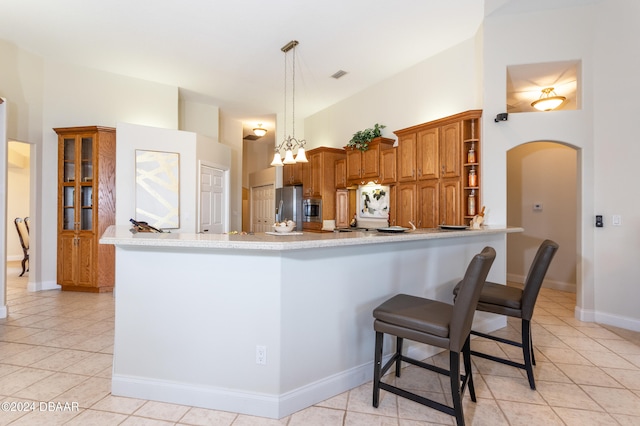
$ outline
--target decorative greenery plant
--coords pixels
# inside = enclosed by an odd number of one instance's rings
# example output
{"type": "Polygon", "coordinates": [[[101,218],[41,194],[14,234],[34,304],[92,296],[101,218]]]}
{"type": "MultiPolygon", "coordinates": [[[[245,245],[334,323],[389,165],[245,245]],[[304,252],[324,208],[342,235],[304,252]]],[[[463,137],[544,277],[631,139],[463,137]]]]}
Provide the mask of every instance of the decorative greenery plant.
{"type": "Polygon", "coordinates": [[[369,128],[356,132],[346,146],[353,148],[358,149],[362,151],[366,151],[371,140],[377,137],[381,137],[382,130],[387,126],[376,123],[373,128],[369,128]]]}

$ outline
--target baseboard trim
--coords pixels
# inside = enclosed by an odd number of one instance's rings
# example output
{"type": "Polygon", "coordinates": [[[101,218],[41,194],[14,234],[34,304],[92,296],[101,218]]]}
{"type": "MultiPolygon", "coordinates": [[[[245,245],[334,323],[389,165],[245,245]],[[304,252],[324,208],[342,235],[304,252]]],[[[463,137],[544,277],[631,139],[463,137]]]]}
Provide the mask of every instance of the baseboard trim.
{"type": "Polygon", "coordinates": [[[640,331],[640,320],[635,318],[626,317],[618,315],[590,310],[581,309],[577,307],[575,309],[575,314],[576,318],[582,321],[609,325],[628,330],[636,331],[640,331]]]}
{"type": "MultiPolygon", "coordinates": [[[[543,283],[543,288],[547,288],[555,290],[576,293],[577,288],[575,283],[569,283],[545,279],[543,283]]],[[[507,274],[506,279],[510,282],[514,282],[520,284],[524,284],[526,276],[515,274],[507,274]]]]}
{"type": "Polygon", "coordinates": [[[60,290],[61,286],[54,281],[44,281],[42,282],[28,282],[27,287],[27,292],[34,292],[50,290],[60,290]]]}
{"type": "Polygon", "coordinates": [[[266,394],[234,390],[210,386],[199,386],[154,379],[113,374],[112,379],[112,395],[130,397],[239,413],[249,415],[279,419],[361,385],[371,380],[373,376],[373,361],[280,395],[266,394]]]}
{"type": "Polygon", "coordinates": [[[7,318],[8,312],[7,305],[0,305],[0,319],[2,319],[7,318]]]}

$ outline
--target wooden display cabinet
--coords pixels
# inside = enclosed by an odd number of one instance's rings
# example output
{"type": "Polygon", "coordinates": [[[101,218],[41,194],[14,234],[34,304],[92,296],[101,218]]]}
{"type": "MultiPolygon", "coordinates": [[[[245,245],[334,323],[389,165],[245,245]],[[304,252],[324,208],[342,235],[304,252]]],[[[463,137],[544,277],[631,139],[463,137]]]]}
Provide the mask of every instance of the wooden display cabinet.
{"type": "Polygon", "coordinates": [[[114,265],[115,261],[113,245],[99,245],[99,239],[107,227],[115,223],[115,157],[116,137],[114,128],[91,126],[86,127],[55,128],[58,138],[58,215],[57,282],[62,286],[62,290],[93,292],[113,291],[115,277],[114,265]]]}

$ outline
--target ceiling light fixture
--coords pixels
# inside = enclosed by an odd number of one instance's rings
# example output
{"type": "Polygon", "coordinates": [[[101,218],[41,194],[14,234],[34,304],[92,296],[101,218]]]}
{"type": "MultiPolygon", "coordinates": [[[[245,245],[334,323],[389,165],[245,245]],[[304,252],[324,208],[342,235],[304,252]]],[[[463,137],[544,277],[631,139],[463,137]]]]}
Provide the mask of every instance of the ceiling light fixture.
{"type": "Polygon", "coordinates": [[[259,137],[262,137],[266,135],[268,129],[262,128],[262,123],[258,123],[258,127],[253,129],[254,134],[259,137]]]}
{"type": "Polygon", "coordinates": [[[542,93],[539,99],[531,103],[531,106],[541,111],[550,111],[560,106],[566,99],[566,97],[556,95],[553,87],[551,87],[542,89],[542,93]]]}
{"type": "Polygon", "coordinates": [[[298,41],[293,40],[281,48],[281,51],[285,53],[284,94],[284,132],[285,138],[280,144],[276,146],[273,160],[271,163],[272,166],[283,166],[283,164],[305,163],[308,162],[305,153],[304,145],[306,144],[306,140],[297,140],[295,137],[295,47],[299,44],[298,41]],[[290,136],[287,136],[286,117],[287,91],[287,53],[292,50],[292,96],[291,100],[292,104],[292,132],[290,136]],[[285,149],[285,156],[283,161],[280,150],[285,149]],[[297,147],[298,149],[296,157],[294,159],[293,150],[297,147]]]}

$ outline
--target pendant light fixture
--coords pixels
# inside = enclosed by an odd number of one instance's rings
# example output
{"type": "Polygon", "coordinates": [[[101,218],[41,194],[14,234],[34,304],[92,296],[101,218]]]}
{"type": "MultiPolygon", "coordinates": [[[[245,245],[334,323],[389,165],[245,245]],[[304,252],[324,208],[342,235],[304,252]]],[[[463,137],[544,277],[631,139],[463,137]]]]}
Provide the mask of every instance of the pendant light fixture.
{"type": "Polygon", "coordinates": [[[271,163],[272,166],[283,166],[283,164],[305,163],[308,162],[305,153],[304,145],[306,144],[306,140],[299,140],[295,138],[295,47],[299,44],[297,40],[293,40],[281,48],[281,51],[285,53],[284,94],[284,104],[283,125],[285,137],[281,143],[276,146],[273,160],[271,163]],[[287,91],[287,55],[291,50],[293,59],[292,64],[292,95],[291,99],[292,107],[292,131],[291,135],[287,136],[286,117],[287,91]],[[285,156],[283,161],[281,154],[281,149],[285,149],[285,156]],[[295,158],[293,152],[294,148],[298,148],[295,158]]]}
{"type": "Polygon", "coordinates": [[[557,96],[552,87],[542,89],[542,93],[539,99],[531,103],[531,106],[541,111],[550,111],[560,106],[566,99],[564,96],[557,96]]]}

